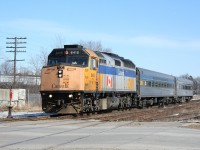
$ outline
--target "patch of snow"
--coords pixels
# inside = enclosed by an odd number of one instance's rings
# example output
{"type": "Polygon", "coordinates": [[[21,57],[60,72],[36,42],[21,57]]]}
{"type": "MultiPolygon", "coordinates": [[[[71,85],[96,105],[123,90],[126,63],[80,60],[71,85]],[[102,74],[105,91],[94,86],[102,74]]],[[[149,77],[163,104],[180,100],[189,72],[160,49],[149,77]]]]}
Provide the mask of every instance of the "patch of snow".
{"type": "MultiPolygon", "coordinates": [[[[12,117],[15,118],[22,118],[31,117],[44,116],[49,115],[49,114],[42,112],[12,112],[12,117]]],[[[7,118],[8,114],[8,111],[3,111],[5,112],[0,112],[0,118],[7,118]]]]}
{"type": "Polygon", "coordinates": [[[179,114],[178,112],[177,114],[169,115],[172,116],[178,116],[179,114]]]}

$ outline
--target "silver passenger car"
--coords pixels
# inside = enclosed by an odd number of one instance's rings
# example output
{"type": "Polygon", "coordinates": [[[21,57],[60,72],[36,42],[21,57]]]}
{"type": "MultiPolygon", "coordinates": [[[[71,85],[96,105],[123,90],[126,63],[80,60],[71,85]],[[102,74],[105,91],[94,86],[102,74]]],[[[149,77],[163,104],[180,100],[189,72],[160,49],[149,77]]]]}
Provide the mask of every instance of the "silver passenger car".
{"type": "Polygon", "coordinates": [[[139,91],[139,95],[141,98],[145,98],[166,97],[174,97],[175,95],[175,78],[174,76],[161,73],[145,69],[141,68],[136,68],[138,69],[137,76],[139,78],[140,82],[138,89],[139,91]]]}
{"type": "Polygon", "coordinates": [[[192,90],[193,86],[193,81],[183,78],[177,77],[176,80],[176,95],[177,99],[179,99],[183,101],[186,100],[186,101],[191,99],[193,96],[193,88],[192,90]]]}

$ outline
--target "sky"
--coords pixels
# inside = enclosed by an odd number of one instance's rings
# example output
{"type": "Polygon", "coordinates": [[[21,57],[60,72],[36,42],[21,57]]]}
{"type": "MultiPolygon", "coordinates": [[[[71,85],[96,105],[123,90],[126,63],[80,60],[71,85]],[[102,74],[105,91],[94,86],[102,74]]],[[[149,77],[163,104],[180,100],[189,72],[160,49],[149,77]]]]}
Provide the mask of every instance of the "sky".
{"type": "Polygon", "coordinates": [[[6,42],[13,42],[6,37],[28,37],[20,42],[27,42],[26,47],[26,53],[18,53],[17,59],[25,59],[25,61],[17,63],[18,67],[21,67],[30,65],[29,57],[35,57],[43,50],[50,52],[52,49],[57,47],[60,41],[65,44],[76,44],[82,41],[100,41],[104,48],[112,48],[112,52],[131,60],[139,67],[176,76],[182,75],[186,73],[195,77],[200,76],[200,14],[200,0],[0,0],[0,64],[7,59],[13,59],[13,53],[7,53],[6,45],[6,42]]]}

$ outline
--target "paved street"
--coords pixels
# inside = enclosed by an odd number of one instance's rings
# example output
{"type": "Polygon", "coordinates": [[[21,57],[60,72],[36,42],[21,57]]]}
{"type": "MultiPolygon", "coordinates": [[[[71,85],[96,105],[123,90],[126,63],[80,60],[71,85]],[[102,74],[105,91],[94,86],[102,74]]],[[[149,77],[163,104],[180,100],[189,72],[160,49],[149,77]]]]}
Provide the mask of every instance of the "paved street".
{"type": "Polygon", "coordinates": [[[30,121],[8,122],[0,122],[0,149],[27,149],[53,149],[57,150],[66,149],[132,149],[158,150],[163,149],[167,150],[168,149],[190,150],[191,149],[200,149],[200,130],[195,129],[191,129],[180,127],[184,124],[178,122],[166,123],[162,122],[162,123],[156,122],[152,123],[128,122],[103,122],[91,120],[90,121],[84,120],[44,120],[42,121],[30,121]]]}

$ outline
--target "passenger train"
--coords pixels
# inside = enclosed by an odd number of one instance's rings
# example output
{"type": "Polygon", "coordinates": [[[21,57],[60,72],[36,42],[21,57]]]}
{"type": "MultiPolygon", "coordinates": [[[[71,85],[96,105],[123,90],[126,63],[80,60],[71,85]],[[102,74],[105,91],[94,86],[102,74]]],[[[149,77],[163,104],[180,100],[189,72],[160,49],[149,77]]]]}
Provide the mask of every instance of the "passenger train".
{"type": "Polygon", "coordinates": [[[89,50],[80,45],[64,45],[64,48],[57,48],[52,50],[48,57],[48,64],[42,68],[41,79],[41,88],[40,90],[42,98],[42,108],[44,112],[64,114],[77,114],[81,113],[117,109],[124,109],[136,107],[141,109],[145,106],[162,105],[192,100],[193,92],[193,82],[187,79],[181,78],[166,74],[137,67],[132,61],[124,58],[112,53],[95,51],[89,50]]]}

